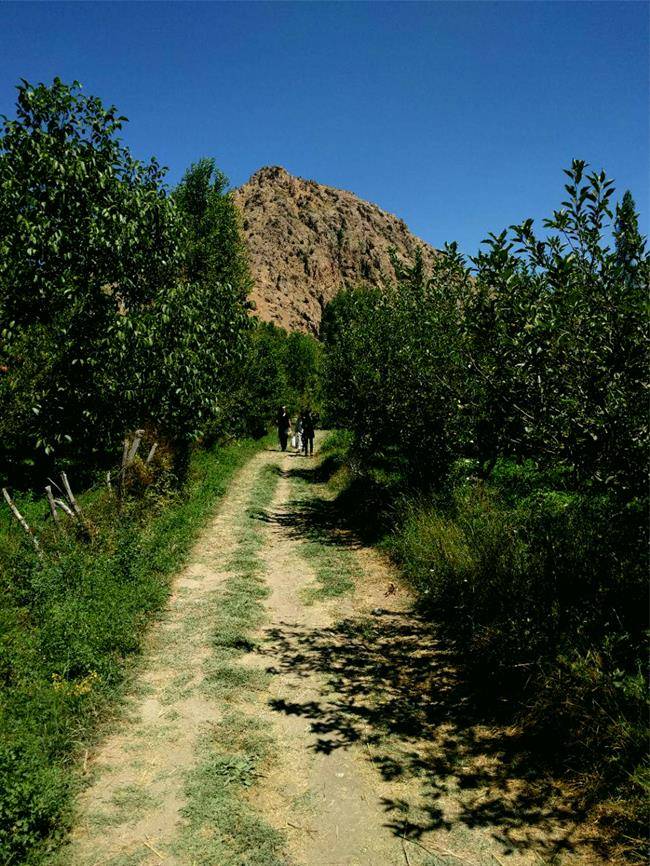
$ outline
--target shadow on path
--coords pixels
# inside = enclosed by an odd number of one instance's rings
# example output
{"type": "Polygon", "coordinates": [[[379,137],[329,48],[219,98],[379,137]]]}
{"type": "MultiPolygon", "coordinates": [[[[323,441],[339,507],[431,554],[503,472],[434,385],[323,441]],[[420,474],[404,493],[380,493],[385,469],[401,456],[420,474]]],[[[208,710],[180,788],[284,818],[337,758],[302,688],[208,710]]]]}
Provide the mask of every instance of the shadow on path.
{"type": "Polygon", "coordinates": [[[529,758],[515,732],[483,726],[469,693],[455,670],[452,655],[440,646],[430,625],[413,613],[384,612],[367,619],[346,619],[327,629],[311,630],[284,623],[266,632],[263,652],[271,659],[269,671],[307,678],[320,674],[327,684],[319,700],[303,702],[281,699],[270,702],[274,711],[308,718],[316,738],[313,749],[326,754],[358,744],[373,746],[368,755],[386,781],[419,777],[418,803],[386,798],[382,801],[394,834],[418,840],[433,829],[451,829],[454,823],[491,829],[505,852],[532,848],[547,856],[572,847],[568,825],[576,816],[569,805],[553,798],[553,786],[541,783],[529,767],[529,758]],[[450,795],[456,801],[453,810],[444,806],[450,795]]]}
{"type": "MultiPolygon", "coordinates": [[[[314,541],[330,546],[360,548],[363,543],[350,530],[344,514],[336,501],[317,496],[291,500],[284,509],[277,511],[258,511],[254,516],[263,521],[282,526],[293,539],[314,541]]],[[[326,461],[310,466],[308,462],[311,458],[301,458],[308,464],[285,470],[275,466],[275,471],[284,478],[298,478],[311,484],[324,484],[332,475],[332,466],[325,466],[326,461]]],[[[300,454],[292,455],[300,459],[300,454]]]]}
{"type": "MultiPolygon", "coordinates": [[[[261,650],[269,659],[268,672],[308,679],[316,675],[325,684],[317,701],[272,700],[271,705],[275,712],[309,718],[316,751],[327,754],[361,744],[385,781],[417,779],[411,800],[383,798],[388,825],[396,835],[420,841],[428,832],[458,826],[487,828],[505,853],[532,850],[546,858],[573,849],[573,825],[581,818],[563,793],[537,769],[518,731],[487,723],[460,673],[452,652],[439,643],[433,624],[414,612],[375,611],[373,616],[344,619],[329,628],[312,629],[286,622],[267,630],[261,650]]],[[[343,525],[335,503],[319,498],[289,503],[289,510],[257,516],[286,528],[295,537],[338,546],[359,546],[359,542],[343,525]]]]}

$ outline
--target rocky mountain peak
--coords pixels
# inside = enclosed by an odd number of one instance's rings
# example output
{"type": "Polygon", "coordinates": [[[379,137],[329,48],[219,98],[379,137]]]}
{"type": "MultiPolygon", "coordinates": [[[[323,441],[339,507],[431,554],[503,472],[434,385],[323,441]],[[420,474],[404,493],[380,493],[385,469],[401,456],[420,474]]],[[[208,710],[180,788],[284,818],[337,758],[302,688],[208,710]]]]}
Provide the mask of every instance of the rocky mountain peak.
{"type": "Polygon", "coordinates": [[[292,330],[318,332],[323,307],[344,286],[379,283],[383,277],[394,278],[388,251],[393,247],[401,258],[411,259],[418,247],[422,248],[426,265],[437,255],[433,248],[410,233],[403,221],[351,193],[294,176],[280,166],[265,166],[254,173],[248,182],[234,192],[234,199],[241,212],[244,239],[248,248],[254,286],[251,297],[261,318],[292,330]]]}

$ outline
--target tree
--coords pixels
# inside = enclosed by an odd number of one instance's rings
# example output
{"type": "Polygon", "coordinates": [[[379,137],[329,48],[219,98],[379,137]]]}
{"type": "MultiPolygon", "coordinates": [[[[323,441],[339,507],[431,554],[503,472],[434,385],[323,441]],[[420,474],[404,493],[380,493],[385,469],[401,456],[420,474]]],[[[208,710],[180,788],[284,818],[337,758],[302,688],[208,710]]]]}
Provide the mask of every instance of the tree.
{"type": "Polygon", "coordinates": [[[116,451],[126,430],[147,425],[175,445],[181,459],[192,439],[232,427],[237,408],[233,402],[233,383],[246,353],[249,324],[247,304],[248,270],[234,205],[225,188],[225,178],[208,159],[192,167],[173,198],[163,186],[164,171],[153,158],[146,166],[133,158],[117,137],[125,119],[95,97],[85,97],[77,83],[69,86],[56,79],[51,87],[21,83],[15,120],[4,119],[0,147],[0,316],[3,340],[0,349],[0,434],[5,460],[43,456],[91,458],[116,451]]]}
{"type": "Polygon", "coordinates": [[[0,280],[3,317],[16,327],[38,321],[47,324],[61,311],[77,305],[86,310],[121,310],[148,301],[158,285],[173,278],[176,272],[178,227],[175,211],[161,186],[164,172],[154,158],[146,165],[134,160],[117,136],[125,119],[117,115],[115,107],[105,108],[98,98],[83,96],[80,84],[65,85],[57,77],[51,87],[24,82],[19,86],[15,120],[4,117],[0,142],[0,280]]]}
{"type": "Polygon", "coordinates": [[[613,182],[602,172],[589,171],[586,162],[576,159],[567,171],[566,200],[543,225],[549,232],[540,238],[530,219],[490,237],[474,259],[472,278],[453,244],[445,248],[427,274],[418,255],[411,265],[393,260],[398,284],[338,295],[324,313],[322,331],[326,347],[326,391],[332,419],[354,430],[358,455],[372,458],[380,454],[398,464],[402,473],[423,484],[442,479],[455,458],[477,458],[481,472],[488,474],[498,458],[532,459],[541,467],[554,467],[571,476],[578,488],[597,487],[628,497],[641,494],[645,483],[646,452],[647,316],[648,257],[639,234],[633,200],[627,194],[616,211],[616,250],[605,242],[612,216],[613,182]]]}
{"type": "Polygon", "coordinates": [[[162,186],[163,171],[154,158],[146,165],[134,159],[117,137],[124,121],[113,107],[105,108],[97,97],[83,95],[79,84],[66,85],[56,78],[51,86],[20,83],[15,119],[3,118],[0,142],[0,326],[2,331],[0,393],[5,410],[0,425],[0,438],[5,449],[21,452],[89,451],[110,444],[135,418],[133,400],[124,394],[131,371],[130,349],[137,335],[139,313],[152,303],[160,286],[174,281],[178,270],[181,227],[174,207],[162,186]]]}
{"type": "Polygon", "coordinates": [[[636,267],[643,261],[645,250],[645,241],[638,231],[638,216],[631,192],[627,190],[624,194],[621,202],[616,208],[615,228],[614,233],[617,263],[628,272],[636,267]]]}
{"type": "Polygon", "coordinates": [[[189,280],[228,283],[246,297],[251,286],[251,281],[245,245],[240,232],[239,216],[231,195],[227,191],[228,179],[216,166],[214,158],[204,158],[190,166],[173,195],[175,201],[184,217],[188,231],[184,245],[186,274],[189,280]]]}

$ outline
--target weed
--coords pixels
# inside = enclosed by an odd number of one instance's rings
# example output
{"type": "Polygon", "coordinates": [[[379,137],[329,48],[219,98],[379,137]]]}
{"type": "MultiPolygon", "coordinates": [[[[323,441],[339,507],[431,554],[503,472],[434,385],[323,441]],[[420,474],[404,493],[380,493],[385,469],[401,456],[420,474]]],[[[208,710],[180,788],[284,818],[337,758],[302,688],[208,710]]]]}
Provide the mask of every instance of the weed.
{"type": "MultiPolygon", "coordinates": [[[[286,866],[287,861],[283,854],[284,840],[280,833],[263,822],[247,803],[242,794],[253,785],[270,760],[271,741],[258,722],[243,714],[231,712],[202,740],[196,766],[188,775],[186,783],[187,805],[183,811],[187,822],[174,850],[178,855],[198,866],[240,866],[286,866]]],[[[264,467],[254,485],[245,514],[238,529],[238,546],[228,563],[230,575],[220,590],[215,604],[212,641],[213,655],[205,665],[205,679],[202,687],[206,693],[232,705],[250,697],[251,692],[264,689],[269,681],[266,672],[240,665],[241,656],[253,647],[252,630],[262,622],[264,615],[262,602],[268,591],[262,579],[263,568],[258,555],[263,542],[258,515],[270,505],[279,477],[270,467],[264,467]]]]}
{"type": "Polygon", "coordinates": [[[0,862],[40,862],[54,848],[69,826],[69,804],[77,787],[76,760],[92,743],[101,722],[124,693],[125,678],[140,647],[146,627],[162,608],[168,596],[170,576],[180,567],[202,526],[237,469],[260,447],[251,440],[208,451],[194,452],[183,492],[169,490],[141,500],[128,500],[120,512],[106,492],[98,489],[77,498],[96,530],[90,542],[69,533],[59,537],[46,521],[46,504],[27,495],[16,499],[31,525],[37,527],[46,556],[41,565],[18,529],[4,510],[0,514],[0,675],[3,685],[0,725],[0,862]]]}

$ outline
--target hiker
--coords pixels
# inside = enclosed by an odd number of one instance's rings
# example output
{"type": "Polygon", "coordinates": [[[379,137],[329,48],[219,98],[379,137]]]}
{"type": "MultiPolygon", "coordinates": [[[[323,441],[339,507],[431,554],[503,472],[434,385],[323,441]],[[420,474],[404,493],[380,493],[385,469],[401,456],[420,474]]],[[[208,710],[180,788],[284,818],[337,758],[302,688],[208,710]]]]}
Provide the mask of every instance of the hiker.
{"type": "Polygon", "coordinates": [[[302,416],[302,436],[305,456],[313,456],[313,449],[315,429],[315,424],[313,416],[310,410],[306,410],[302,416]]]}
{"type": "Polygon", "coordinates": [[[286,409],[286,406],[282,406],[279,411],[277,417],[277,425],[279,442],[282,452],[286,451],[288,438],[291,432],[291,421],[286,409]]]}
{"type": "Polygon", "coordinates": [[[303,425],[302,416],[300,416],[297,421],[296,430],[294,437],[295,441],[294,444],[294,448],[300,453],[303,449],[303,425]]]}

